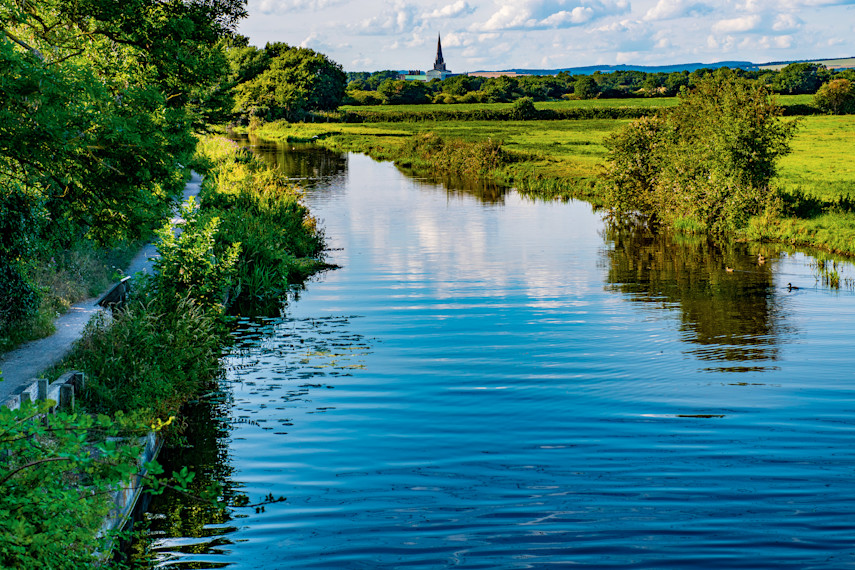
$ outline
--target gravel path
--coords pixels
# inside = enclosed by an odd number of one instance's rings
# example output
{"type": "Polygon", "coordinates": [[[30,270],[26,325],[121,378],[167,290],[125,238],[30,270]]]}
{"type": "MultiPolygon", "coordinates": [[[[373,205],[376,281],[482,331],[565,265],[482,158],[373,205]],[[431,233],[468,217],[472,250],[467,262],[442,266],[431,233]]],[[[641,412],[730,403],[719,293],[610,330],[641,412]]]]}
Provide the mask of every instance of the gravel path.
{"type": "MultiPolygon", "coordinates": [[[[0,384],[0,402],[5,402],[9,396],[19,393],[21,389],[27,386],[45,370],[59,362],[70,350],[74,342],[80,337],[85,326],[91,317],[104,309],[96,305],[100,295],[75,304],[55,321],[56,331],[52,336],[27,343],[15,350],[7,353],[0,360],[0,369],[3,375],[3,380],[0,384]]],[[[153,259],[159,255],[154,244],[147,244],[134,258],[125,273],[129,275],[151,271],[153,259]]],[[[184,188],[184,202],[191,196],[197,196],[200,190],[201,178],[194,172],[191,179],[184,188]]],[[[180,221],[176,215],[172,222],[180,221]]]]}

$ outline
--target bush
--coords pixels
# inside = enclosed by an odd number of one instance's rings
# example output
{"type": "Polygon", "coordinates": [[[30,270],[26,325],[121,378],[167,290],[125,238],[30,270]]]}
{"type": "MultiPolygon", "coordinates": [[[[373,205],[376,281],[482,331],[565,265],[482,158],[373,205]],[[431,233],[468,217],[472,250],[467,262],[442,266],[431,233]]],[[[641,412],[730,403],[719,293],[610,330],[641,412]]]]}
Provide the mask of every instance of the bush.
{"type": "Polygon", "coordinates": [[[434,133],[418,134],[409,140],[402,149],[401,155],[429,167],[431,171],[450,175],[463,176],[486,176],[510,161],[510,156],[503,150],[500,142],[489,139],[485,141],[469,142],[458,139],[447,141],[434,133]]]}
{"type": "Polygon", "coordinates": [[[609,151],[607,177],[612,208],[618,211],[637,210],[650,213],[671,224],[680,219],[691,220],[694,227],[701,227],[714,234],[721,234],[744,227],[751,215],[758,213],[776,197],[770,183],[775,174],[776,159],[790,151],[789,142],[795,130],[795,122],[783,123],[779,118],[781,111],[771,100],[767,89],[761,84],[741,78],[729,70],[722,69],[701,79],[693,90],[682,92],[680,104],[653,120],[638,120],[606,140],[609,151]]]}
{"type": "Polygon", "coordinates": [[[855,113],[855,86],[847,79],[846,78],[835,79],[821,86],[814,97],[814,105],[821,110],[831,114],[850,114],[855,113]]]}
{"type": "Polygon", "coordinates": [[[517,120],[530,120],[538,118],[539,114],[531,97],[524,97],[519,99],[518,99],[513,103],[512,110],[512,116],[517,120]]]}
{"type": "Polygon", "coordinates": [[[0,405],[0,439],[4,443],[0,459],[0,553],[0,568],[38,568],[67,569],[90,568],[96,565],[95,551],[106,552],[112,537],[107,535],[96,537],[111,507],[113,487],[121,482],[127,482],[136,471],[136,462],[140,449],[135,439],[115,439],[138,433],[139,423],[124,417],[114,420],[82,414],[46,414],[47,404],[36,406],[28,402],[15,412],[0,405]]]}

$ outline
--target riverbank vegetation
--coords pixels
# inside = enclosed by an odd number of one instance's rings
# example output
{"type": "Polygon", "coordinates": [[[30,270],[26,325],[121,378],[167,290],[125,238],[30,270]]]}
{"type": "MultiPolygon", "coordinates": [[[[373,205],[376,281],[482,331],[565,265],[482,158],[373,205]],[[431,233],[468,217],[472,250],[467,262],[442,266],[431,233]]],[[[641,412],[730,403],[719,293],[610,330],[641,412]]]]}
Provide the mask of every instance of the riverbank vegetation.
{"type": "MultiPolygon", "coordinates": [[[[101,2],[0,2],[0,58],[4,71],[0,101],[0,351],[51,332],[53,318],[73,302],[97,294],[116,279],[143,242],[159,235],[161,256],[151,276],[137,279],[128,306],[92,321],[71,354],[50,375],[70,369],[83,370],[88,381],[78,394],[78,412],[50,414],[47,404],[0,412],[0,567],[88,568],[114,537],[100,530],[116,487],[140,475],[158,492],[165,487],[155,463],[144,474],[137,463],[140,434],[183,423],[178,412],[186,401],[216,387],[222,351],[228,344],[229,311],[273,312],[291,286],[321,266],[322,236],[294,188],[232,145],[221,143],[225,150],[194,159],[197,132],[233,114],[229,62],[222,47],[232,42],[237,21],[246,14],[243,0],[101,2]],[[210,171],[202,193],[202,209],[187,208],[180,237],[162,224],[171,217],[193,165],[210,171]],[[266,281],[252,280],[266,270],[266,281]]],[[[173,487],[187,492],[194,477],[185,464],[165,480],[173,487]]],[[[191,489],[202,500],[218,499],[217,489],[191,489]]]]}
{"type": "MultiPolygon", "coordinates": [[[[151,277],[139,277],[127,306],[92,321],[70,355],[53,372],[54,377],[66,370],[82,370],[88,379],[78,402],[85,414],[49,416],[49,428],[42,428],[34,408],[16,412],[0,409],[0,439],[8,453],[0,464],[1,520],[13,520],[16,513],[26,513],[26,519],[0,535],[0,561],[4,566],[21,567],[38,562],[57,569],[86,566],[95,551],[110,542],[93,540],[111,504],[110,488],[136,475],[139,446],[130,438],[151,428],[172,424],[185,402],[206,392],[216,392],[223,350],[229,345],[229,313],[237,312],[255,314],[279,311],[290,284],[296,285],[323,265],[319,257],[323,247],[323,236],[302,202],[298,191],[252,156],[223,139],[207,139],[201,146],[198,164],[208,167],[200,208],[186,207],[179,236],[170,225],[160,230],[160,254],[151,277]],[[71,525],[80,540],[74,549],[58,548],[71,525]],[[103,437],[119,435],[126,439],[107,445],[103,437]],[[39,445],[8,444],[35,438],[39,445]],[[267,279],[260,283],[254,274],[265,270],[267,279]],[[108,453],[92,456],[92,448],[105,449],[108,453]],[[50,514],[65,509],[63,517],[50,514]],[[53,546],[39,547],[52,540],[53,546]]],[[[169,477],[168,485],[210,501],[223,498],[217,488],[192,488],[192,467],[169,477]]],[[[165,483],[150,479],[156,489],[163,489],[165,483]]],[[[157,464],[149,467],[152,477],[158,473],[157,464]]]]}
{"type": "Polygon", "coordinates": [[[246,14],[243,1],[215,0],[208,2],[164,2],[152,0],[118,3],[98,0],[84,3],[47,0],[33,3],[10,0],[0,3],[0,57],[4,80],[0,84],[0,292],[0,349],[8,349],[19,342],[50,332],[50,319],[62,307],[97,289],[104,279],[82,279],[77,291],[46,293],[46,289],[69,273],[91,274],[93,264],[122,266],[133,244],[149,237],[152,229],[170,214],[174,199],[180,195],[196,142],[191,132],[216,114],[216,98],[227,63],[217,44],[231,34],[238,20],[246,14]],[[123,251],[117,256],[109,253],[117,244],[123,251]]]}
{"type": "Polygon", "coordinates": [[[768,92],[762,84],[749,81],[723,69],[703,79],[691,90],[683,94],[679,105],[669,112],[635,121],[616,132],[605,141],[608,151],[604,181],[608,206],[617,213],[640,212],[656,218],[670,226],[720,236],[732,235],[746,226],[748,219],[778,206],[779,194],[770,184],[776,173],[778,159],[790,152],[790,141],[795,131],[796,121],[780,121],[780,110],[771,100],[768,92]]]}
{"type": "MultiPolygon", "coordinates": [[[[360,123],[266,123],[253,132],[260,137],[273,140],[310,141],[333,150],[362,152],[379,159],[392,160],[422,176],[440,176],[454,172],[443,172],[443,163],[426,160],[414,151],[413,139],[431,134],[455,145],[490,143],[498,146],[506,158],[494,165],[488,176],[497,183],[514,186],[525,193],[546,198],[582,198],[600,207],[609,207],[607,190],[603,182],[608,150],[604,141],[632,122],[626,119],[544,120],[437,120],[430,117],[439,106],[421,106],[401,107],[403,113],[418,113],[422,107],[426,114],[419,120],[360,123]]],[[[790,143],[792,153],[778,158],[773,185],[780,199],[779,208],[747,218],[747,225],[731,237],[809,246],[855,256],[855,221],[849,203],[855,177],[855,172],[846,152],[855,142],[855,117],[820,115],[811,110],[809,115],[801,116],[790,143]]],[[[546,106],[614,106],[627,103],[648,109],[648,116],[676,107],[680,98],[664,99],[603,100],[536,103],[536,109],[546,106]]],[[[813,95],[776,95],[773,100],[793,109],[802,109],[811,105],[813,95]]],[[[513,103],[484,105],[510,114],[513,103]]],[[[396,107],[373,107],[372,113],[395,113],[396,107]]],[[[461,105],[461,112],[476,110],[479,105],[461,105]]]]}

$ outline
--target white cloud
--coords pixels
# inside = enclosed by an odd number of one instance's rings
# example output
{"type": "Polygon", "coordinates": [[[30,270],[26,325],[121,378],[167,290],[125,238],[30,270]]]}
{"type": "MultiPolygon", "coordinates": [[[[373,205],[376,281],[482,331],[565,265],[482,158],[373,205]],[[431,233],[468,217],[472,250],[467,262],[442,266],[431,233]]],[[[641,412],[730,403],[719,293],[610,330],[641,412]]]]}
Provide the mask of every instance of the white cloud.
{"type": "Polygon", "coordinates": [[[348,0],[259,0],[249,5],[249,9],[257,11],[263,14],[284,14],[295,11],[317,11],[343,4],[348,0]]]}
{"type": "Polygon", "coordinates": [[[676,64],[695,61],[710,62],[735,59],[758,62],[840,57],[855,53],[855,0],[633,0],[631,6],[627,1],[609,0],[248,0],[249,18],[240,25],[240,30],[257,46],[273,40],[311,47],[342,63],[348,69],[424,68],[433,61],[437,33],[441,33],[446,59],[453,70],[568,67],[579,65],[614,64],[620,61],[650,65],[676,64]]]}
{"type": "Polygon", "coordinates": [[[427,19],[450,18],[454,18],[467,15],[474,13],[475,8],[471,6],[464,0],[458,0],[455,2],[434,10],[431,12],[425,13],[420,17],[427,19]]]}
{"type": "Polygon", "coordinates": [[[796,30],[800,28],[802,24],[801,20],[792,14],[778,14],[773,24],[772,29],[777,32],[787,32],[796,30]]]}
{"type": "Polygon", "coordinates": [[[623,13],[629,10],[629,2],[624,0],[499,0],[500,7],[486,22],[471,26],[474,31],[482,31],[558,29],[581,25],[599,18],[623,13]]]}
{"type": "Polygon", "coordinates": [[[740,33],[753,31],[758,27],[762,19],[759,15],[748,15],[730,19],[721,20],[712,25],[712,30],[716,33],[740,33]]]}
{"type": "Polygon", "coordinates": [[[402,0],[396,0],[392,3],[387,5],[387,7],[380,16],[377,16],[363,20],[353,27],[357,33],[372,35],[387,35],[408,33],[412,32],[415,27],[416,16],[418,11],[417,7],[402,0]]]}
{"type": "Polygon", "coordinates": [[[700,2],[694,2],[690,0],[659,0],[656,6],[647,11],[643,19],[648,21],[663,20],[691,16],[696,16],[713,12],[712,8],[705,4],[700,2]]]}

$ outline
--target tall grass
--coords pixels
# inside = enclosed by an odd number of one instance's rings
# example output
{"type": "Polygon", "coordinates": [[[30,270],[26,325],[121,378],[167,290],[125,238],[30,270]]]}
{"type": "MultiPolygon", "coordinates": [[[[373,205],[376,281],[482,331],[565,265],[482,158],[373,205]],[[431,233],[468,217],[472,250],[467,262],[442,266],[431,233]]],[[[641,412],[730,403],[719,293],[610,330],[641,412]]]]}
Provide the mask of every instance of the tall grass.
{"type": "Polygon", "coordinates": [[[233,312],[259,314],[277,310],[291,285],[302,283],[312,273],[324,267],[321,257],[324,245],[323,234],[302,200],[301,191],[287,180],[283,174],[266,166],[261,160],[246,151],[219,140],[202,147],[202,153],[211,148],[217,157],[203,185],[201,196],[203,218],[220,220],[216,239],[222,249],[240,243],[235,277],[229,300],[233,312]]]}

